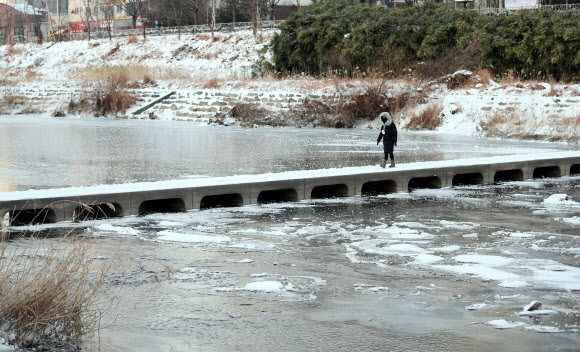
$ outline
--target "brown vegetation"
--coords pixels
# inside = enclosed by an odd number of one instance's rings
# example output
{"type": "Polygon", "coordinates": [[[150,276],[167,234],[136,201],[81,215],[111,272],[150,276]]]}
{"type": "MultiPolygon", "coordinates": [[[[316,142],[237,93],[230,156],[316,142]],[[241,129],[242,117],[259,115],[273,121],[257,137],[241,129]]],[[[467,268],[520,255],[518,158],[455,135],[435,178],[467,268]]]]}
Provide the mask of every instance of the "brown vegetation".
{"type": "Polygon", "coordinates": [[[442,118],[440,116],[442,109],[441,105],[429,105],[428,107],[417,114],[413,113],[409,122],[406,126],[408,130],[433,130],[440,126],[442,122],[442,118]]]}
{"type": "Polygon", "coordinates": [[[59,239],[46,239],[36,234],[29,236],[25,234],[19,239],[24,245],[17,245],[9,242],[8,233],[2,233],[0,247],[0,333],[7,343],[23,348],[80,348],[83,342],[99,325],[100,319],[109,311],[112,301],[103,299],[107,292],[103,279],[113,262],[90,261],[95,242],[88,237],[76,237],[72,232],[59,239]]]}
{"type": "Polygon", "coordinates": [[[105,59],[106,59],[111,56],[115,54],[120,48],[120,44],[118,43],[116,43],[115,47],[114,47],[106,54],[102,56],[103,61],[105,59]]]}
{"type": "Polygon", "coordinates": [[[203,86],[204,89],[216,89],[220,88],[222,80],[220,79],[214,78],[212,78],[206,82],[203,86]]]}

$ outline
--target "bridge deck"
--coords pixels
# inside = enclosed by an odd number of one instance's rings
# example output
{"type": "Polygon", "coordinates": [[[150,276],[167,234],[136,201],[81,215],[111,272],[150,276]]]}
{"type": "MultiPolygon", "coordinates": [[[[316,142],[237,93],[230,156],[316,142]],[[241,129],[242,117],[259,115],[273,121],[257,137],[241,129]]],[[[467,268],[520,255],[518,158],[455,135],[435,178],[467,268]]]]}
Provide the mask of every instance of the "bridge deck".
{"type": "Polygon", "coordinates": [[[378,166],[356,167],[263,174],[207,178],[71,188],[50,189],[0,193],[0,220],[8,213],[10,222],[24,223],[37,222],[54,222],[74,219],[136,215],[154,212],[175,212],[219,206],[240,206],[265,202],[296,201],[315,198],[366,195],[407,191],[414,188],[437,188],[465,184],[489,184],[502,181],[515,181],[534,178],[567,176],[571,174],[580,174],[580,151],[524,155],[401,164],[394,168],[382,169],[378,166]]]}

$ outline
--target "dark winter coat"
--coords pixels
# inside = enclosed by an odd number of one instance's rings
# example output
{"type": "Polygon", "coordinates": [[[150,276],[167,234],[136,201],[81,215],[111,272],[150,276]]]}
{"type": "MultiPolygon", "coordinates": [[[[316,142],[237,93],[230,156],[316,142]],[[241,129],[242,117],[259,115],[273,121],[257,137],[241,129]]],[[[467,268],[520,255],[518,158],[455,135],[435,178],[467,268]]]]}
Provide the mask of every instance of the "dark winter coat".
{"type": "Polygon", "coordinates": [[[394,122],[391,122],[388,126],[383,123],[382,127],[377,140],[377,144],[380,143],[381,139],[383,140],[384,148],[385,153],[393,153],[394,145],[397,141],[397,130],[394,122]]]}

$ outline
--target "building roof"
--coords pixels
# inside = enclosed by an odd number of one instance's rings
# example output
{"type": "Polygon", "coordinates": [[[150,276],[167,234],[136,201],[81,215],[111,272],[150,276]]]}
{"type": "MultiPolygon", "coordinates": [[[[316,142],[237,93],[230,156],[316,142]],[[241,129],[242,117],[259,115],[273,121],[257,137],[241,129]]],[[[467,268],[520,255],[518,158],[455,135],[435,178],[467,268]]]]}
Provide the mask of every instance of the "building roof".
{"type": "Polygon", "coordinates": [[[6,3],[3,5],[5,5],[9,6],[22,13],[26,15],[40,15],[46,12],[46,10],[45,9],[37,8],[34,7],[26,4],[20,4],[6,3]]]}

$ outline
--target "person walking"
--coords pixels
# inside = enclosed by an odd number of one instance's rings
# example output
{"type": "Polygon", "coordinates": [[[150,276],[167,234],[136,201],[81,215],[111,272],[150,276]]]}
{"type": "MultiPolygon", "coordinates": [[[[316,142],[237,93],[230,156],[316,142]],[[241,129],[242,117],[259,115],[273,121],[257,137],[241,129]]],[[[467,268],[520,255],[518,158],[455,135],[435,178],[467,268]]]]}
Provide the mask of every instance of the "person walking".
{"type": "Polygon", "coordinates": [[[391,159],[391,163],[388,167],[395,167],[394,153],[394,148],[397,144],[397,130],[395,124],[392,120],[392,115],[388,112],[383,112],[379,115],[382,122],[381,130],[377,140],[377,146],[380,142],[382,138],[383,142],[384,150],[384,159],[380,166],[384,169],[388,161],[389,155],[391,159]]]}

